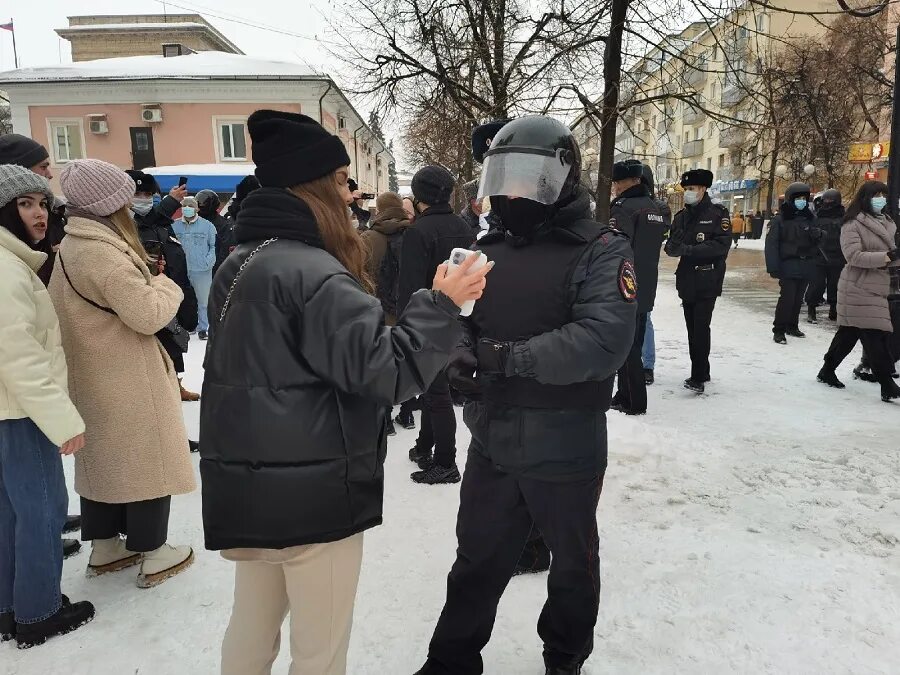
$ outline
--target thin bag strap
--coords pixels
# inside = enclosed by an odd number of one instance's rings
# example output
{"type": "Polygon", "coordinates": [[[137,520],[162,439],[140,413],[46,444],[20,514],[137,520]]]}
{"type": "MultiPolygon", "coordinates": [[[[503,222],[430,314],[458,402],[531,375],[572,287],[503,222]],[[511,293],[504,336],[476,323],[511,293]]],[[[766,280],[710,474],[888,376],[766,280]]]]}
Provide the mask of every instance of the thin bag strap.
{"type": "Polygon", "coordinates": [[[94,307],[98,309],[118,317],[116,312],[110,308],[101,305],[89,299],[79,292],[72,282],[66,270],[64,262],[61,253],[57,251],[57,256],[60,262],[61,268],[69,285],[76,294],[83,300],[94,307]]]}
{"type": "Polygon", "coordinates": [[[218,323],[222,322],[230,305],[233,294],[241,277],[249,263],[258,252],[279,239],[276,237],[264,241],[251,252],[241,265],[229,289],[219,316],[218,323]]]}

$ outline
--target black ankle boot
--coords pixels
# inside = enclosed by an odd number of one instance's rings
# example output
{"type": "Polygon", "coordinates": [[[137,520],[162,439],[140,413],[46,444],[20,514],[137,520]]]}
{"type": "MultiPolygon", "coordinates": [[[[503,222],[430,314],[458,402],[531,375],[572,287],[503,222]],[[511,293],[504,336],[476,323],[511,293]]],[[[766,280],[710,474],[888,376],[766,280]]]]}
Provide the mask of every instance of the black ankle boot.
{"type": "Polygon", "coordinates": [[[882,400],[885,402],[890,402],[894,400],[900,399],[900,387],[891,378],[883,382],[881,386],[882,400]]]}
{"type": "Polygon", "coordinates": [[[817,313],[815,305],[810,305],[808,309],[808,316],[807,321],[811,324],[817,324],[818,320],[817,319],[817,313]]]}
{"type": "Polygon", "coordinates": [[[822,368],[818,374],[817,379],[820,382],[826,384],[831,387],[844,390],[845,386],[837,377],[834,369],[826,365],[822,368]]]}

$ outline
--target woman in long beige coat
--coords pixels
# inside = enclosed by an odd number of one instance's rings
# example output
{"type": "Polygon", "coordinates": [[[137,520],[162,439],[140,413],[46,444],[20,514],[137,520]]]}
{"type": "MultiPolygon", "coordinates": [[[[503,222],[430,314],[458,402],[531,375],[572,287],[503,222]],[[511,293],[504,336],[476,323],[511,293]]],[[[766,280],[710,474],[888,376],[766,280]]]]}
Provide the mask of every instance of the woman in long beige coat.
{"type": "Polygon", "coordinates": [[[137,586],[150,587],[185,569],[193,560],[193,550],[187,546],[172,547],[166,544],[171,496],[194,491],[195,481],[181,409],[179,385],[171,362],[155,335],[172,321],[183,298],[181,289],[160,272],[162,261],[151,270],[128,207],[135,192],[134,181],[117,167],[97,160],[85,160],[68,163],[61,173],[61,184],[69,203],[70,218],[49,289],[59,316],[64,348],[68,358],[71,396],[86,422],[86,448],[76,457],[75,488],[81,497],[82,537],[94,543],[87,573],[97,575],[141,564],[137,586]]]}
{"type": "Polygon", "coordinates": [[[886,213],[888,188],[885,184],[872,181],[863,185],[847,212],[841,232],[841,248],[847,262],[838,283],[838,330],[825,357],[825,364],[818,376],[819,381],[836,388],[845,388],[834,372],[860,340],[870,360],[873,373],[881,385],[882,399],[887,402],[900,398],[900,389],[891,377],[893,363],[887,342],[893,330],[889,309],[890,273],[888,268],[900,265],[900,256],[896,240],[897,226],[886,213]]]}

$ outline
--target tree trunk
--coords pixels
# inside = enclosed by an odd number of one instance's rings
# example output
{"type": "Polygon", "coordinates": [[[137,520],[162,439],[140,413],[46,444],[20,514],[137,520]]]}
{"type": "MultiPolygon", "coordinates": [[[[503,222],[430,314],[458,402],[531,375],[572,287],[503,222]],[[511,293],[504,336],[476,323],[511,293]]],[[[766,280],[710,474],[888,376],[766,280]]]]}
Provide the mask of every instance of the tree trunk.
{"type": "Polygon", "coordinates": [[[773,199],[775,187],[776,171],[778,156],[780,149],[780,131],[777,127],[774,133],[772,152],[772,158],[770,164],[768,182],[767,198],[765,209],[767,211],[772,210],[773,199]]]}
{"type": "Polygon", "coordinates": [[[598,173],[596,195],[596,220],[601,223],[608,223],[610,213],[611,173],[614,158],[621,76],[623,32],[630,0],[612,0],[610,31],[605,51],[604,66],[604,94],[600,121],[601,125],[598,173]]]}

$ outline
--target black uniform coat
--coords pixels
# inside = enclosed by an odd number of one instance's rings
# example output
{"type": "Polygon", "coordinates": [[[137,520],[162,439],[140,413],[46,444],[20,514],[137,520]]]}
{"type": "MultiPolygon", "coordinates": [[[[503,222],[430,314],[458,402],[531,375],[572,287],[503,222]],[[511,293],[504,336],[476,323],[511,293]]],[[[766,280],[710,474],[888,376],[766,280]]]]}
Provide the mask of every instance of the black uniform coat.
{"type": "Polygon", "coordinates": [[[603,474],[607,459],[606,412],[609,408],[614,375],[623,364],[634,339],[636,309],[632,254],[626,235],[594,222],[590,217],[589,197],[581,192],[575,202],[557,212],[550,228],[543,229],[529,245],[500,230],[484,236],[477,246],[492,260],[497,260],[483,298],[478,303],[470,320],[462,322],[468,330],[460,349],[471,348],[482,338],[513,342],[505,379],[478,377],[483,399],[467,404],[464,418],[473,435],[472,450],[486,455],[500,470],[528,477],[554,481],[581,480],[603,474]]]}
{"type": "Polygon", "coordinates": [[[840,236],[845,213],[845,209],[842,205],[834,204],[823,205],[816,213],[817,225],[822,232],[822,236],[818,248],[817,264],[824,266],[843,267],[846,263],[840,244],[840,236]]]}
{"type": "Polygon", "coordinates": [[[447,296],[427,290],[414,294],[395,327],[387,327],[379,300],[365,291],[340,262],[325,251],[312,212],[302,200],[282,188],[259,188],[245,199],[235,231],[238,246],[223,264],[214,281],[210,299],[211,337],[206,357],[200,429],[203,518],[208,549],[256,547],[279,549],[298,545],[336,541],[382,523],[383,465],[386,449],[387,407],[423,392],[445,365],[462,332],[457,321],[459,310],[447,296]],[[280,239],[259,250],[240,276],[221,324],[219,318],[240,267],[260,244],[273,236],[280,239]]]}
{"type": "Polygon", "coordinates": [[[812,279],[814,275],[813,267],[818,256],[818,247],[823,232],[818,228],[815,216],[808,207],[798,213],[792,202],[784,201],[779,212],[771,221],[765,244],[765,255],[767,271],[771,276],[780,279],[812,279]]]}
{"type": "Polygon", "coordinates": [[[664,249],[670,257],[681,257],[676,272],[676,287],[680,298],[685,302],[692,302],[721,296],[726,269],[726,259],[732,243],[732,232],[729,212],[724,207],[713,204],[708,194],[695,206],[687,206],[675,215],[670,236],[664,249]]]}
{"type": "Polygon", "coordinates": [[[641,184],[625,191],[612,202],[610,216],[610,226],[623,232],[629,237],[633,251],[638,293],[637,297],[638,313],[650,313],[654,306],[658,282],[659,262],[664,236],[668,228],[668,222],[659,204],[651,195],[647,187],[641,184]]]}

